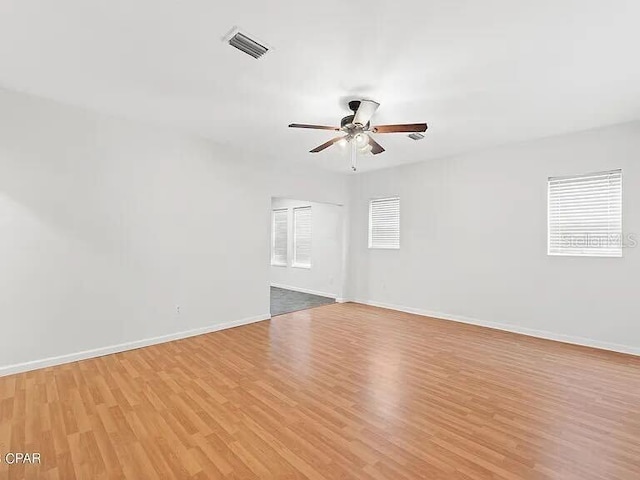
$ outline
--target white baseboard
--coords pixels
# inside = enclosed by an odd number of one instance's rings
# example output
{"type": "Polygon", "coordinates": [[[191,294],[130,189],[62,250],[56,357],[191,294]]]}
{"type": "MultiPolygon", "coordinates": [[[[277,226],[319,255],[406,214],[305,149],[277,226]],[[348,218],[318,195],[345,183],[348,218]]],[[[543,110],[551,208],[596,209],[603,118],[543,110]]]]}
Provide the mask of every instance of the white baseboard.
{"type": "Polygon", "coordinates": [[[333,293],[324,292],[308,289],[297,287],[280,284],[272,283],[271,284],[272,287],[280,288],[294,291],[304,293],[321,296],[336,299],[337,295],[333,293]]]}
{"type": "Polygon", "coordinates": [[[556,333],[548,331],[532,329],[508,324],[486,321],[464,316],[454,315],[409,307],[360,299],[354,299],[353,302],[383,308],[439,319],[463,323],[516,333],[528,336],[606,350],[633,355],[640,356],[640,347],[636,347],[606,342],[585,338],[556,333]]]}
{"type": "Polygon", "coordinates": [[[0,367],[0,377],[4,376],[33,370],[107,355],[186,338],[253,323],[270,319],[270,313],[257,316],[208,326],[175,333],[114,345],[58,356],[0,367]]]}

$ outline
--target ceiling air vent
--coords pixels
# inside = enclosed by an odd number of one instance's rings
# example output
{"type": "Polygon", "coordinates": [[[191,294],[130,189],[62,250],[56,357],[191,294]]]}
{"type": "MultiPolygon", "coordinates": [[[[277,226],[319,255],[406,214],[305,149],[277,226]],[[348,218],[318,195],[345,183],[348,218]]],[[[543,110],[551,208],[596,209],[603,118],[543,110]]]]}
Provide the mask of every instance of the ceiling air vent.
{"type": "Polygon", "coordinates": [[[415,132],[408,135],[408,137],[412,139],[413,140],[420,140],[424,138],[425,137],[423,134],[415,132]]]}
{"type": "Polygon", "coordinates": [[[267,53],[271,49],[262,43],[244,33],[240,32],[236,26],[224,39],[228,44],[247,54],[256,59],[260,58],[267,53]]]}

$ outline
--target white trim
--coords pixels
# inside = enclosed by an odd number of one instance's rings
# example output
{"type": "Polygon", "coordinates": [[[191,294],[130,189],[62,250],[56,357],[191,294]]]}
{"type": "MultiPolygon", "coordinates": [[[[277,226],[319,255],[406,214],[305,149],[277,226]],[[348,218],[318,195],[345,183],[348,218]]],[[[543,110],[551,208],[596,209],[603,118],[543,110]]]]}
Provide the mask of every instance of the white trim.
{"type": "Polygon", "coordinates": [[[551,257],[580,257],[603,258],[623,258],[623,252],[622,249],[618,255],[618,253],[612,254],[607,254],[598,252],[588,253],[554,253],[548,252],[547,255],[551,257]]]}
{"type": "Polygon", "coordinates": [[[617,169],[594,172],[590,173],[573,175],[551,176],[547,177],[548,181],[554,180],[558,181],[576,179],[581,178],[601,176],[606,176],[612,173],[616,173],[618,172],[622,173],[622,167],[617,169]]]}
{"type": "Polygon", "coordinates": [[[102,356],[172,341],[232,328],[257,322],[267,320],[271,318],[270,314],[264,314],[239,320],[215,324],[204,327],[189,330],[135,341],[88,350],[37,360],[0,367],[0,377],[33,370],[102,356]]]}
{"type": "Polygon", "coordinates": [[[638,356],[640,356],[640,347],[636,347],[613,343],[599,341],[582,337],[578,337],[541,330],[527,328],[508,324],[486,321],[464,316],[454,315],[392,304],[370,301],[359,299],[354,299],[353,302],[383,308],[439,319],[458,322],[515,333],[533,337],[606,350],[638,356]]]}
{"type": "Polygon", "coordinates": [[[272,287],[280,288],[294,291],[304,293],[321,296],[332,298],[337,300],[337,294],[324,292],[303,288],[286,285],[281,284],[271,283],[272,287]]]}

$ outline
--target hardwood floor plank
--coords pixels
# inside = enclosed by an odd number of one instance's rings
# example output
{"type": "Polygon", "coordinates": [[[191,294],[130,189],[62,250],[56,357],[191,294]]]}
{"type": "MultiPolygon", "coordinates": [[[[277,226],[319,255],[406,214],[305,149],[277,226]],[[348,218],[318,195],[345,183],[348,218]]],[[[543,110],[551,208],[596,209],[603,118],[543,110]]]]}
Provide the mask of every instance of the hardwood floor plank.
{"type": "Polygon", "coordinates": [[[353,479],[566,480],[637,480],[640,476],[640,358],[355,304],[332,304],[233,329],[32,372],[0,378],[0,453],[40,451],[41,465],[0,463],[0,478],[19,479],[272,479],[353,479]]]}

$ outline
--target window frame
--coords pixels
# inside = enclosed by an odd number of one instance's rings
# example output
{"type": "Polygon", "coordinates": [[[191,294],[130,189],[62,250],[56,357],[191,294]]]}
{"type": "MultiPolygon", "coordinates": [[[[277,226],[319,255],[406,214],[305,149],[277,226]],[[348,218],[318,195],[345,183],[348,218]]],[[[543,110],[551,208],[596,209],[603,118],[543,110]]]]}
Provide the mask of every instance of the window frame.
{"type": "Polygon", "coordinates": [[[282,267],[288,267],[289,250],[288,246],[289,238],[289,219],[288,208],[276,208],[272,210],[272,224],[271,259],[271,266],[282,267]],[[285,212],[285,221],[286,225],[285,232],[285,259],[283,263],[277,262],[275,257],[276,249],[276,214],[285,212]]]}
{"type": "MultiPolygon", "coordinates": [[[[552,257],[579,257],[602,258],[620,258],[624,256],[624,249],[623,224],[624,214],[623,210],[624,206],[623,197],[624,192],[623,185],[623,173],[622,169],[614,169],[609,170],[576,175],[566,175],[562,176],[548,177],[547,182],[547,256],[552,257]],[[562,228],[552,226],[552,210],[557,207],[557,203],[552,203],[552,182],[567,181],[601,177],[608,175],[619,175],[619,206],[616,206],[619,212],[619,219],[614,220],[619,224],[620,230],[613,233],[607,232],[610,242],[613,236],[619,237],[619,246],[612,246],[607,244],[608,249],[600,247],[602,251],[592,247],[590,249],[588,243],[582,247],[576,246],[562,247],[562,239],[558,241],[560,245],[554,245],[552,238],[552,232],[558,234],[558,228],[562,234],[562,228]]],[[[609,209],[612,196],[608,191],[607,204],[609,209]]],[[[587,232],[585,242],[589,242],[589,235],[594,232],[587,232]]],[[[606,223],[610,223],[610,218],[608,218],[606,223]]],[[[583,234],[581,231],[576,237],[583,234]]],[[[582,206],[578,203],[578,207],[582,206]]]]}
{"type": "Polygon", "coordinates": [[[293,249],[291,267],[293,268],[312,269],[312,253],[313,231],[312,225],[313,223],[313,211],[311,205],[304,205],[306,206],[293,207],[292,210],[293,249]],[[297,246],[298,238],[296,224],[296,212],[301,210],[309,210],[310,221],[309,230],[310,228],[309,238],[309,260],[308,264],[299,262],[297,256],[297,246]]]}
{"type": "Polygon", "coordinates": [[[400,229],[401,225],[401,200],[399,195],[390,196],[373,198],[369,199],[369,213],[368,236],[368,249],[375,250],[400,250],[401,244],[401,233],[400,229]],[[398,232],[397,245],[386,246],[376,245],[373,244],[373,205],[377,202],[388,201],[397,200],[398,208],[397,222],[398,224],[398,232]]]}

